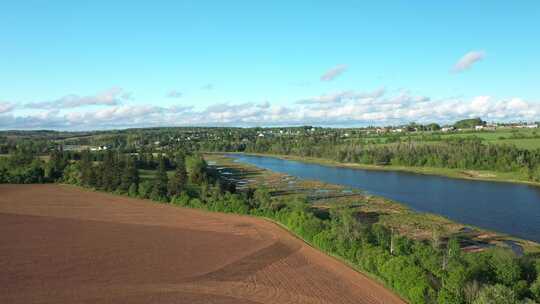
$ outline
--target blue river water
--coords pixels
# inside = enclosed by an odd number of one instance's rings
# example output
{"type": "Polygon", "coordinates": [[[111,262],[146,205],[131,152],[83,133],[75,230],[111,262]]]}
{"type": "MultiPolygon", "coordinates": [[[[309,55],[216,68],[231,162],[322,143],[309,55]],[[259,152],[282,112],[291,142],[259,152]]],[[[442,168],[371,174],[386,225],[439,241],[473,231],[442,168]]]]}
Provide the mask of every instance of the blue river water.
{"type": "Polygon", "coordinates": [[[319,180],[325,182],[362,190],[370,194],[385,197],[404,204],[417,211],[438,214],[458,222],[471,225],[535,241],[540,242],[540,187],[521,184],[455,179],[437,176],[401,172],[368,170],[327,166],[268,157],[239,154],[228,154],[238,161],[304,179],[319,180]]]}

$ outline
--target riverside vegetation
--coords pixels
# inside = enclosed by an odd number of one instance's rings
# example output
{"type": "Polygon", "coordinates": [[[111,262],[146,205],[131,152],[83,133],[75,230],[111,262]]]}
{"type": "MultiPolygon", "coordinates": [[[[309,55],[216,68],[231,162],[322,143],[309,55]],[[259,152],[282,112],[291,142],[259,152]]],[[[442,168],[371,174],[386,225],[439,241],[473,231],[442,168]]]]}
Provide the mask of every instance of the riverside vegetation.
{"type": "Polygon", "coordinates": [[[10,156],[0,158],[0,182],[20,183],[61,182],[128,196],[150,199],[156,202],[220,212],[225,212],[266,217],[282,224],[316,248],[342,259],[354,267],[377,278],[412,303],[533,303],[540,301],[540,258],[533,255],[516,256],[510,251],[496,248],[477,253],[463,253],[456,238],[443,243],[435,239],[431,242],[413,240],[396,233],[382,225],[359,221],[353,208],[347,204],[331,208],[328,217],[323,217],[301,196],[279,199],[263,187],[236,192],[235,184],[228,183],[209,167],[198,151],[190,150],[170,149],[161,153],[135,153],[118,150],[67,152],[56,149],[46,156],[37,157],[36,145],[21,144],[10,151],[10,156]],[[141,177],[140,170],[150,170],[151,174],[141,177]]]}

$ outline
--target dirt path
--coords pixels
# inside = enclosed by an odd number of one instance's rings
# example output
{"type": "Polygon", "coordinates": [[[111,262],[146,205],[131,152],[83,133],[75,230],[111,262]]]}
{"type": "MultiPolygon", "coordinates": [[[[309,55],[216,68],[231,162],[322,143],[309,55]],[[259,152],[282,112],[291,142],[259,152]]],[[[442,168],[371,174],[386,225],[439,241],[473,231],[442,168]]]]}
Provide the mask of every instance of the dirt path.
{"type": "Polygon", "coordinates": [[[405,303],[390,291],[339,262],[306,245],[276,225],[261,219],[180,208],[59,185],[0,185],[0,303],[233,303],[405,303]]]}

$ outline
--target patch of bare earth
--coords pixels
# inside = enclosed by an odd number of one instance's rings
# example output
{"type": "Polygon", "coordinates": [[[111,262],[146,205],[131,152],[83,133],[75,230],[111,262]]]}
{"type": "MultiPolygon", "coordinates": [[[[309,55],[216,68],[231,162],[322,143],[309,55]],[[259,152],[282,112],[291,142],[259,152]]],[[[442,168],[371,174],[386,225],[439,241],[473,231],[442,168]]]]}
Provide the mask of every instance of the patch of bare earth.
{"type": "Polygon", "coordinates": [[[59,185],[0,185],[0,303],[236,303],[404,303],[399,298],[379,284],[307,245],[276,225],[262,219],[180,208],[59,185]]]}

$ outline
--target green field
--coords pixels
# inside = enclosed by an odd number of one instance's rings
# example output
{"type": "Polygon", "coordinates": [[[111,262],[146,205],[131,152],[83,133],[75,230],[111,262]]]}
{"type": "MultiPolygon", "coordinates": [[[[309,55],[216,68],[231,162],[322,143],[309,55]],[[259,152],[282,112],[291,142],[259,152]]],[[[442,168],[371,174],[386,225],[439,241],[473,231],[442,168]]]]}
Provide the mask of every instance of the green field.
{"type": "Polygon", "coordinates": [[[513,145],[519,148],[526,149],[540,149],[540,132],[536,129],[511,129],[505,128],[492,131],[464,131],[444,133],[442,132],[419,132],[395,134],[371,135],[363,139],[363,143],[378,144],[390,144],[400,142],[408,142],[409,140],[418,144],[433,142],[441,140],[456,139],[466,139],[477,138],[481,140],[485,143],[494,144],[498,144],[513,145]]]}

